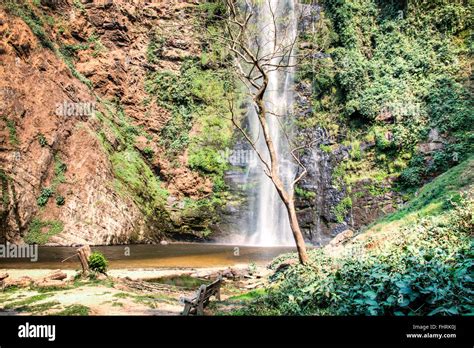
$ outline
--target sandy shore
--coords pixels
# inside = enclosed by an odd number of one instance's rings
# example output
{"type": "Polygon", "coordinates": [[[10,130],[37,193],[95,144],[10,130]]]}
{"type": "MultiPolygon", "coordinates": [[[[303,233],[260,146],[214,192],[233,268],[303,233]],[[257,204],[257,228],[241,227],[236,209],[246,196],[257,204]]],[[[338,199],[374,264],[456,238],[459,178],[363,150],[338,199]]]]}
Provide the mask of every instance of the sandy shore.
{"type": "Polygon", "coordinates": [[[13,282],[22,278],[27,277],[31,279],[30,285],[6,288],[0,295],[0,315],[150,315],[179,315],[183,309],[182,298],[193,296],[199,285],[186,288],[181,286],[167,285],[162,289],[151,292],[145,292],[128,287],[124,278],[139,282],[145,280],[173,277],[188,276],[195,278],[214,278],[218,273],[233,272],[242,272],[238,281],[226,278],[221,290],[223,300],[261,286],[268,271],[263,267],[252,271],[259,276],[248,276],[249,266],[242,264],[231,267],[188,268],[126,269],[116,269],[108,271],[108,277],[97,281],[83,280],[74,280],[78,271],[70,270],[62,270],[67,276],[66,280],[62,286],[48,288],[42,288],[37,285],[49,274],[58,270],[52,269],[0,269],[0,274],[8,272],[8,282],[13,282]]]}

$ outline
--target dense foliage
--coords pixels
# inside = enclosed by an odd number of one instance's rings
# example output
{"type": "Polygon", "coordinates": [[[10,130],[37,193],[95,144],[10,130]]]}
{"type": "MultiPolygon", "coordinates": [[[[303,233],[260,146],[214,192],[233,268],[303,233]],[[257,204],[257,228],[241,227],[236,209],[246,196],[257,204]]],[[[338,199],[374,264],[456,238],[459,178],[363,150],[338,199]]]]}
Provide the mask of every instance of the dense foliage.
{"type": "Polygon", "coordinates": [[[350,158],[350,164],[343,164],[343,172],[367,173],[400,176],[400,185],[405,188],[419,187],[425,180],[446,170],[461,161],[473,152],[474,122],[472,95],[467,83],[470,77],[470,64],[472,60],[472,2],[420,1],[324,0],[322,16],[314,33],[306,33],[304,39],[326,54],[306,60],[299,71],[299,78],[312,81],[315,111],[311,120],[305,120],[305,125],[327,127],[336,139],[342,135],[347,139],[376,144],[363,158],[350,158]],[[437,129],[445,144],[427,163],[417,144],[427,141],[429,131],[437,129]]]}
{"type": "MultiPolygon", "coordinates": [[[[310,252],[310,265],[295,265],[275,273],[266,294],[254,302],[243,312],[249,314],[313,315],[439,315],[474,314],[472,270],[474,258],[472,239],[470,235],[474,229],[474,200],[472,196],[467,196],[449,212],[438,216],[424,218],[396,232],[375,234],[357,240],[334,256],[326,249],[314,250],[310,252]]],[[[274,261],[272,266],[275,270],[284,259],[296,257],[290,254],[282,256],[274,261]]]]}

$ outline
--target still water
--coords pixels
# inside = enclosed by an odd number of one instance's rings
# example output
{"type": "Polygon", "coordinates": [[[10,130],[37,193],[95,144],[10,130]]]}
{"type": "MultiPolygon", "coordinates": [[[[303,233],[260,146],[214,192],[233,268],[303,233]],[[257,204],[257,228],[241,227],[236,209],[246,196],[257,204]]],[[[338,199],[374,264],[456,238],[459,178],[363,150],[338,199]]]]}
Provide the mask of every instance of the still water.
{"type": "MultiPolygon", "coordinates": [[[[181,244],[158,245],[138,245],[104,246],[92,247],[92,251],[98,251],[104,254],[109,261],[109,268],[113,269],[124,268],[174,268],[231,266],[237,264],[266,264],[278,255],[290,252],[296,252],[296,247],[264,247],[193,243],[179,243],[181,244]]],[[[0,268],[41,269],[54,269],[58,268],[65,269],[80,269],[80,264],[76,255],[65,262],[61,261],[75,254],[76,247],[38,247],[38,262],[33,262],[28,259],[6,259],[0,258],[0,268]]]]}

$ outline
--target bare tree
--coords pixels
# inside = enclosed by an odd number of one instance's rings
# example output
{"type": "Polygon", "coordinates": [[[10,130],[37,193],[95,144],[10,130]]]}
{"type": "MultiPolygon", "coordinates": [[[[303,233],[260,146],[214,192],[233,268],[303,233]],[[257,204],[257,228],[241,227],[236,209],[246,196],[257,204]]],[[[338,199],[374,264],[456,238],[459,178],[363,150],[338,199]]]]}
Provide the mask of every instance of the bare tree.
{"type": "Polygon", "coordinates": [[[305,243],[299,224],[295,207],[294,186],[306,175],[307,170],[299,158],[303,150],[315,144],[315,139],[295,144],[284,127],[282,121],[287,115],[280,115],[273,111],[266,100],[266,96],[269,90],[271,74],[276,71],[283,71],[293,68],[297,60],[295,47],[297,39],[295,33],[291,33],[285,27],[284,20],[276,14],[275,5],[276,1],[266,0],[225,0],[227,12],[224,19],[225,27],[225,34],[218,37],[232,54],[235,60],[235,74],[246,87],[247,93],[254,106],[261,132],[257,135],[252,135],[241,125],[234,101],[231,97],[228,101],[233,123],[252,147],[263,165],[265,173],[271,180],[287,210],[291,229],[296,244],[300,262],[306,265],[308,258],[305,243]],[[287,156],[300,168],[296,178],[286,185],[279,169],[282,159],[277,152],[276,146],[272,137],[271,127],[276,125],[269,122],[270,117],[276,117],[278,121],[277,126],[281,127],[289,144],[287,156]],[[266,10],[267,17],[265,22],[267,27],[262,28],[262,23],[255,20],[257,11],[262,10],[262,6],[268,6],[266,10]],[[263,151],[256,146],[259,136],[263,136],[266,149],[263,151]],[[266,31],[265,41],[259,33],[262,29],[266,31]]]}

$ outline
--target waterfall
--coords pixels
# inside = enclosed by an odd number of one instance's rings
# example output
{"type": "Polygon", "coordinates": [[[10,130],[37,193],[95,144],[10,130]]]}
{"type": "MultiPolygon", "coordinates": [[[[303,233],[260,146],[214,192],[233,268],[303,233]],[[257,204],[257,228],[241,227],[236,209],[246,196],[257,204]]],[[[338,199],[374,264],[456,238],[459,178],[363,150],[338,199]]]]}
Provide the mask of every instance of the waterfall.
{"type": "MultiPolygon", "coordinates": [[[[294,241],[290,227],[288,213],[277,192],[272,182],[266,175],[260,161],[255,161],[250,163],[247,169],[247,182],[252,184],[250,195],[254,197],[250,202],[249,212],[245,223],[238,227],[245,235],[244,244],[267,246],[286,245],[294,245],[294,241]]],[[[294,85],[294,68],[276,69],[269,73],[269,83],[265,98],[266,105],[269,112],[267,116],[272,138],[278,155],[280,176],[289,191],[290,183],[295,177],[297,168],[291,160],[287,135],[291,136],[290,131],[283,132],[282,127],[286,129],[292,112],[294,85]]],[[[275,36],[277,45],[287,45],[293,42],[296,38],[298,27],[296,11],[296,0],[267,0],[258,2],[254,24],[257,28],[257,41],[260,48],[259,54],[262,56],[272,51],[275,47],[275,36]],[[276,18],[276,26],[272,18],[276,18]]],[[[268,160],[269,158],[268,151],[261,132],[261,128],[254,108],[251,103],[248,108],[247,115],[250,132],[254,138],[259,138],[256,146],[259,152],[268,160]]],[[[290,66],[294,63],[294,56],[290,55],[290,66]]],[[[277,63],[278,56],[273,63],[277,63]]]]}

